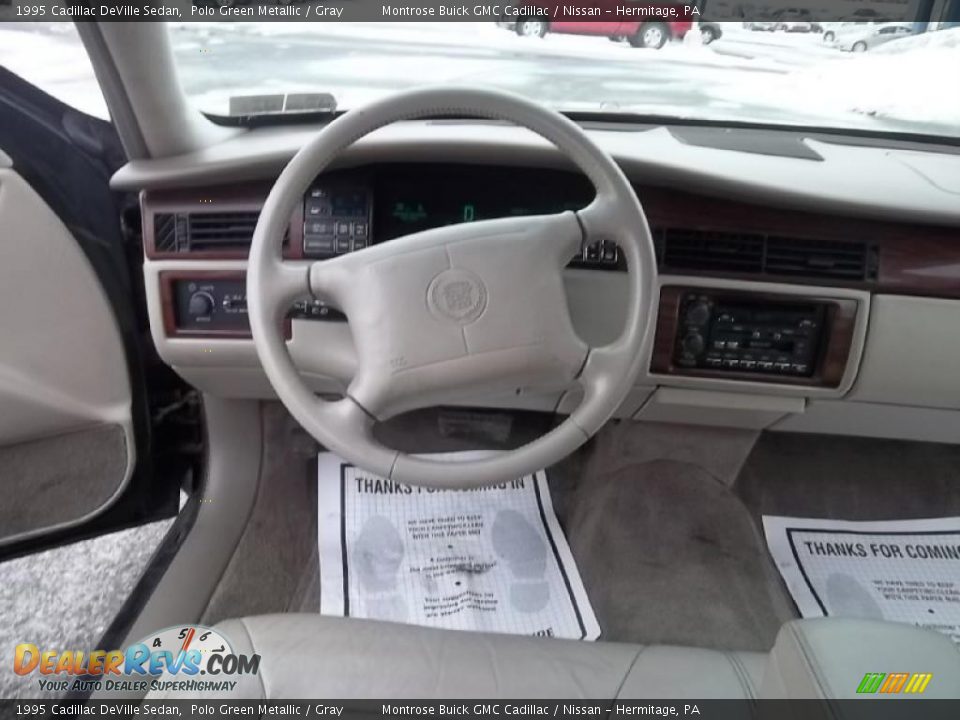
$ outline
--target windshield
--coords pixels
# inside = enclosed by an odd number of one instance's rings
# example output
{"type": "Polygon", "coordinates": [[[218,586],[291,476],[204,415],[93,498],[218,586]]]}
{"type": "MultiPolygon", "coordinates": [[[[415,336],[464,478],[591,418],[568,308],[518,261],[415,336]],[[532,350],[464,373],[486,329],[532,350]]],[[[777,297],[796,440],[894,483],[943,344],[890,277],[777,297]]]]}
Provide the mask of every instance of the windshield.
{"type": "Polygon", "coordinates": [[[507,89],[565,111],[641,114],[682,118],[960,136],[960,98],[944,69],[960,67],[960,28],[940,29],[930,23],[920,31],[915,24],[856,22],[817,23],[794,22],[640,23],[636,29],[621,23],[426,22],[348,23],[174,23],[168,27],[182,83],[192,102],[206,113],[223,116],[310,109],[348,109],[402,88],[428,83],[446,83],[507,89]],[[300,93],[329,93],[323,97],[283,96],[300,93]]]}
{"type": "MultiPolygon", "coordinates": [[[[440,83],[509,89],[562,111],[866,131],[872,133],[905,133],[954,138],[960,136],[960,95],[955,88],[954,68],[960,67],[960,28],[932,21],[817,21],[790,19],[726,22],[687,21],[561,22],[510,19],[482,22],[261,22],[195,21],[166,23],[180,84],[195,109],[233,123],[267,122],[302,111],[344,111],[403,88],[440,83]]],[[[72,23],[1,23],[0,28],[0,64],[78,108],[106,118],[106,108],[91,67],[72,23]]],[[[217,0],[222,9],[249,10],[249,0],[217,0]]]]}

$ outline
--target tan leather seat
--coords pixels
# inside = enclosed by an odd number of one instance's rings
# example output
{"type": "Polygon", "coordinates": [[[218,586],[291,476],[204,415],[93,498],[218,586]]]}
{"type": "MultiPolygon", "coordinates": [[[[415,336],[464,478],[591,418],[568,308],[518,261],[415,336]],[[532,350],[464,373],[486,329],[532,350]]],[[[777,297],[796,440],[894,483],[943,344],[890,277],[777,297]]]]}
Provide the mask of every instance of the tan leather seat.
{"type": "Polygon", "coordinates": [[[865,672],[934,672],[935,678],[924,695],[930,697],[960,696],[960,656],[948,637],[899,624],[848,620],[798,620],[785,625],[771,654],[700,649],[599,642],[595,643],[439,630],[406,625],[300,614],[260,616],[227,621],[217,626],[233,645],[234,652],[261,655],[259,675],[239,676],[239,684],[227,697],[253,699],[391,699],[434,698],[677,699],[821,697],[853,697],[865,672]]]}

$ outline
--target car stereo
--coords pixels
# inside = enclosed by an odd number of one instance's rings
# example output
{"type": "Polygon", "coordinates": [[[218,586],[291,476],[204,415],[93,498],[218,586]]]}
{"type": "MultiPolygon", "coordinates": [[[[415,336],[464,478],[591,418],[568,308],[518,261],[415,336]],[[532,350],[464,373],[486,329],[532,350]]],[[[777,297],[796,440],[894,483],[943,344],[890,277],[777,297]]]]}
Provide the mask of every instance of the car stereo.
{"type": "Polygon", "coordinates": [[[846,375],[858,325],[859,303],[855,298],[768,292],[750,289],[664,285],[661,289],[650,371],[656,374],[838,388],[846,375]]]}
{"type": "Polygon", "coordinates": [[[674,359],[679,367],[731,370],[810,377],[814,371],[827,309],[823,303],[758,301],[740,297],[729,298],[703,293],[691,293],[684,296],[680,305],[680,315],[674,359]]]}

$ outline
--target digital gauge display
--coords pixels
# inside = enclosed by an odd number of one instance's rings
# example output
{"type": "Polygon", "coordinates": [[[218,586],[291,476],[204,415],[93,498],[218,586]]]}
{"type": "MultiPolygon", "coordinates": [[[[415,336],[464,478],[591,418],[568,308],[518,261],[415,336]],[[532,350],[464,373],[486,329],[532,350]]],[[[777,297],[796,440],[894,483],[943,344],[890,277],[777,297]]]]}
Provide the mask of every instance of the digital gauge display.
{"type": "Polygon", "coordinates": [[[375,191],[375,225],[379,239],[387,240],[437,227],[504,217],[547,214],[580,209],[589,204],[595,193],[587,178],[567,172],[523,169],[514,169],[505,176],[503,170],[473,166],[418,166],[409,168],[400,167],[378,173],[375,191]]]}

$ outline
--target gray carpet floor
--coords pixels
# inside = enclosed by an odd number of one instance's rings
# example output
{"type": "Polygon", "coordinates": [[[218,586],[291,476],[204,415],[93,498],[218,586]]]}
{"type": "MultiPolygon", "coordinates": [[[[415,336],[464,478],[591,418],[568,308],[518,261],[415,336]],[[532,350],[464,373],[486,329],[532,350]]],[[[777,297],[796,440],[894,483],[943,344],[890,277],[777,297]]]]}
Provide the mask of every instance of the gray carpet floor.
{"type": "Polygon", "coordinates": [[[606,426],[586,448],[562,522],[606,640],[682,645],[742,650],[769,650],[781,622],[793,616],[793,609],[748,511],[731,488],[758,437],[755,431],[646,423],[619,423],[606,426]]]}
{"type": "MultiPolygon", "coordinates": [[[[215,590],[202,619],[204,623],[214,623],[227,618],[295,610],[300,603],[308,605],[313,599],[297,589],[301,582],[311,582],[310,576],[317,568],[317,487],[312,469],[315,465],[316,445],[279,403],[265,403],[262,407],[264,450],[257,496],[251,516],[223,578],[215,590]]],[[[319,609],[319,589],[317,585],[317,609],[319,609]]]]}
{"type": "MultiPolygon", "coordinates": [[[[748,511],[731,488],[757,437],[748,431],[615,422],[575,455],[548,469],[552,497],[606,640],[669,643],[733,649],[768,649],[781,623],[793,612],[748,511]]],[[[259,612],[313,611],[319,610],[319,567],[316,550],[314,446],[278,406],[266,406],[264,414],[266,447],[261,488],[253,515],[238,552],[205,615],[206,622],[259,612]]],[[[479,448],[509,448],[524,443],[546,429],[544,417],[533,415],[449,413],[430,411],[403,417],[376,430],[383,441],[408,452],[435,452],[479,448]]]]}
{"type": "Polygon", "coordinates": [[[655,460],[588,478],[580,487],[566,534],[603,632],[602,639],[738,650],[769,650],[781,624],[794,614],[749,514],[731,490],[696,465],[669,460],[655,460]]]}
{"type": "MultiPolygon", "coordinates": [[[[760,524],[761,513],[851,519],[907,518],[960,514],[960,485],[954,479],[960,456],[960,447],[839,437],[764,433],[730,429],[639,423],[611,423],[581,450],[548,470],[553,502],[601,626],[603,640],[689,645],[742,650],[767,650],[781,624],[797,613],[766,549],[760,524]]],[[[263,488],[243,545],[251,551],[238,554],[206,617],[210,622],[251,612],[315,611],[319,610],[319,567],[316,550],[314,446],[278,407],[267,406],[265,416],[267,444],[263,488]]],[[[437,452],[466,449],[516,447],[547,428],[543,416],[510,414],[428,411],[409,415],[378,428],[377,433],[387,443],[407,452],[437,452]]]]}
{"type": "Polygon", "coordinates": [[[786,433],[764,433],[736,481],[735,489],[758,524],[762,514],[852,520],[911,519],[960,515],[960,445],[952,445],[879,439],[786,433]]]}

